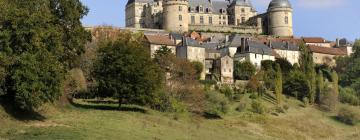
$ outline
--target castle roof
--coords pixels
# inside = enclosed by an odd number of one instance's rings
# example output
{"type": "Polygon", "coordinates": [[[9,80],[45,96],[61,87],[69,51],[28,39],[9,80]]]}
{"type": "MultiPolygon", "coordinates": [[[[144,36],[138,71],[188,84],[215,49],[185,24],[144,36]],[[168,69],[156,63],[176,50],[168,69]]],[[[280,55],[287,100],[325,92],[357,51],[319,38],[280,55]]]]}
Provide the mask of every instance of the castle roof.
{"type": "Polygon", "coordinates": [[[248,47],[249,45],[249,50],[248,50],[244,53],[253,53],[267,55],[271,55],[272,57],[273,53],[272,49],[271,49],[267,46],[261,43],[255,41],[249,40],[247,42],[248,47]]]}
{"type": "Polygon", "coordinates": [[[127,4],[125,5],[129,5],[135,2],[144,3],[149,3],[155,1],[153,0],[128,0],[127,4]]]}
{"type": "Polygon", "coordinates": [[[250,1],[251,0],[233,0],[231,4],[231,5],[244,6],[252,7],[252,5],[250,1]]]}
{"type": "Polygon", "coordinates": [[[292,7],[289,1],[287,0],[272,0],[270,3],[268,8],[270,9],[271,8],[292,8],[292,7]]]}

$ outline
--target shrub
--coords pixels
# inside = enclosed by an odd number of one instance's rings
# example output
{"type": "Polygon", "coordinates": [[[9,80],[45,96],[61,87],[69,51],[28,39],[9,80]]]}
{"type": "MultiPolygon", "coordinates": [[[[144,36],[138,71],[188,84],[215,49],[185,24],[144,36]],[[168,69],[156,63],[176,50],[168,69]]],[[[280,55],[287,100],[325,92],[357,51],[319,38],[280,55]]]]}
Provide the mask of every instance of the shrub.
{"type": "Polygon", "coordinates": [[[260,114],[264,114],[267,113],[267,109],[265,105],[264,106],[262,102],[258,100],[253,100],[255,101],[252,101],[251,107],[253,112],[256,113],[260,114]]]}
{"type": "Polygon", "coordinates": [[[240,112],[244,111],[247,107],[247,103],[245,102],[241,102],[241,104],[240,102],[236,108],[236,111],[240,112]]]}
{"type": "Polygon", "coordinates": [[[230,108],[228,99],[224,96],[226,95],[213,91],[209,91],[211,92],[206,93],[207,103],[207,105],[205,113],[215,116],[220,117],[224,115],[228,112],[230,108]]]}
{"type": "Polygon", "coordinates": [[[334,87],[329,84],[326,84],[324,88],[323,92],[320,96],[320,106],[322,110],[327,111],[332,111],[336,110],[336,109],[338,102],[338,95],[333,91],[335,90],[334,87]]]}
{"type": "Polygon", "coordinates": [[[337,117],[338,120],[347,124],[352,125],[356,125],[360,120],[360,113],[353,107],[348,106],[346,107],[342,107],[339,111],[337,117]]]}
{"type": "Polygon", "coordinates": [[[303,101],[304,107],[308,107],[310,103],[309,99],[306,97],[304,97],[302,101],[303,101]]]}
{"type": "Polygon", "coordinates": [[[245,61],[243,62],[239,62],[235,63],[234,68],[234,75],[235,79],[242,80],[248,80],[254,75],[256,71],[256,67],[250,62],[249,61],[245,61]]]}
{"type": "Polygon", "coordinates": [[[351,105],[360,105],[360,98],[356,95],[356,91],[353,89],[349,87],[345,87],[347,88],[340,88],[340,101],[343,103],[347,103],[351,105]]]}
{"type": "Polygon", "coordinates": [[[232,88],[228,86],[223,86],[220,90],[221,93],[225,95],[228,99],[233,100],[234,94],[234,92],[232,88]]]}

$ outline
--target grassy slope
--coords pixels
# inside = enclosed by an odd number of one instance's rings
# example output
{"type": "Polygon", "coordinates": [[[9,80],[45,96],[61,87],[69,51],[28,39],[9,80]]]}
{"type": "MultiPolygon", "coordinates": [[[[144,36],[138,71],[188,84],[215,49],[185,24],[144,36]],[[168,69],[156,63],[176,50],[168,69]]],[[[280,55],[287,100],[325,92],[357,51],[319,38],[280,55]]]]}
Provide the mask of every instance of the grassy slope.
{"type": "Polygon", "coordinates": [[[136,140],[150,139],[159,140],[226,140],[289,139],[293,140],[298,139],[340,139],[344,140],[349,139],[360,139],[360,126],[348,126],[338,122],[332,118],[332,114],[328,114],[321,112],[314,108],[302,108],[297,101],[291,101],[290,110],[285,114],[278,116],[268,115],[266,116],[253,114],[248,112],[242,113],[232,112],[222,120],[207,120],[196,117],[192,120],[184,118],[175,121],[172,114],[168,114],[151,111],[148,113],[128,112],[118,111],[85,109],[70,107],[61,110],[48,107],[45,115],[48,119],[45,121],[36,121],[22,122],[12,119],[0,110],[0,138],[19,139],[105,139],[136,140]]]}

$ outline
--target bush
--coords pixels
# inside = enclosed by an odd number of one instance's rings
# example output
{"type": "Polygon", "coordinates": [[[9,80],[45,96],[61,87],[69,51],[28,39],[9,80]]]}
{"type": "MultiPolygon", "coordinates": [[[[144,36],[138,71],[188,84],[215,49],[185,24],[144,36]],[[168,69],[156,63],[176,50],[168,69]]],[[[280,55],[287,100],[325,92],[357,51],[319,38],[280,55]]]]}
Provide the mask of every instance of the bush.
{"type": "Polygon", "coordinates": [[[304,107],[308,107],[310,103],[309,99],[306,97],[304,97],[302,101],[303,101],[304,107]]]}
{"type": "Polygon", "coordinates": [[[230,108],[228,99],[224,96],[226,95],[213,91],[209,91],[211,92],[206,93],[207,103],[207,105],[205,113],[215,116],[220,117],[224,115],[228,112],[230,108]]]}
{"type": "Polygon", "coordinates": [[[267,113],[267,109],[265,105],[264,106],[262,102],[258,100],[254,100],[251,105],[252,110],[254,113],[263,114],[267,113]]]}
{"type": "Polygon", "coordinates": [[[338,95],[337,95],[332,91],[334,91],[334,87],[329,84],[326,84],[324,90],[322,91],[324,91],[320,96],[320,103],[319,103],[322,110],[327,111],[335,111],[338,103],[338,95]]]}
{"type": "Polygon", "coordinates": [[[228,86],[223,86],[220,90],[220,92],[226,96],[229,100],[233,100],[234,94],[234,92],[232,88],[228,86]]]}
{"type": "Polygon", "coordinates": [[[243,102],[239,103],[240,104],[236,107],[236,111],[240,112],[244,111],[247,107],[247,103],[246,102],[243,102]]]}
{"type": "Polygon", "coordinates": [[[360,105],[360,98],[356,95],[356,91],[354,89],[347,87],[345,88],[341,88],[340,91],[340,101],[343,103],[347,103],[351,105],[360,105]]]}
{"type": "Polygon", "coordinates": [[[346,106],[348,107],[343,107],[339,110],[337,118],[338,120],[347,124],[352,125],[356,125],[360,120],[360,114],[354,107],[346,106]]]}
{"type": "Polygon", "coordinates": [[[249,61],[245,61],[243,62],[239,62],[235,63],[234,68],[234,78],[238,80],[248,80],[254,75],[256,71],[256,67],[250,62],[249,61]]]}

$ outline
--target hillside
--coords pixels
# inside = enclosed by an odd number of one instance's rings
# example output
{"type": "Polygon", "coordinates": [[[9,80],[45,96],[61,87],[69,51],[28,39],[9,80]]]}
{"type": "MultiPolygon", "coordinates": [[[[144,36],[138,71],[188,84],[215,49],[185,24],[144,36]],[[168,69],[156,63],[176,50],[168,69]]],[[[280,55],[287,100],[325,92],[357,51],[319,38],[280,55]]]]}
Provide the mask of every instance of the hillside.
{"type": "Polygon", "coordinates": [[[355,140],[360,138],[360,126],[350,126],[342,124],[334,119],[334,114],[323,113],[314,107],[302,108],[300,102],[293,100],[289,100],[289,104],[290,108],[286,114],[274,115],[260,115],[251,113],[247,111],[239,113],[237,112],[232,112],[223,119],[215,120],[210,120],[195,116],[189,117],[180,117],[180,119],[174,119],[174,114],[156,112],[151,110],[146,113],[127,111],[120,111],[112,110],[111,106],[104,107],[100,105],[94,106],[95,109],[87,108],[92,104],[82,103],[83,107],[75,107],[71,106],[60,109],[56,109],[52,106],[48,106],[41,112],[47,118],[43,121],[19,121],[12,118],[5,114],[2,107],[0,110],[0,138],[11,139],[109,139],[132,140],[154,139],[155,140],[188,140],[192,139],[201,140],[255,140],[260,139],[265,140],[276,139],[307,140],[332,139],[355,140]]]}

